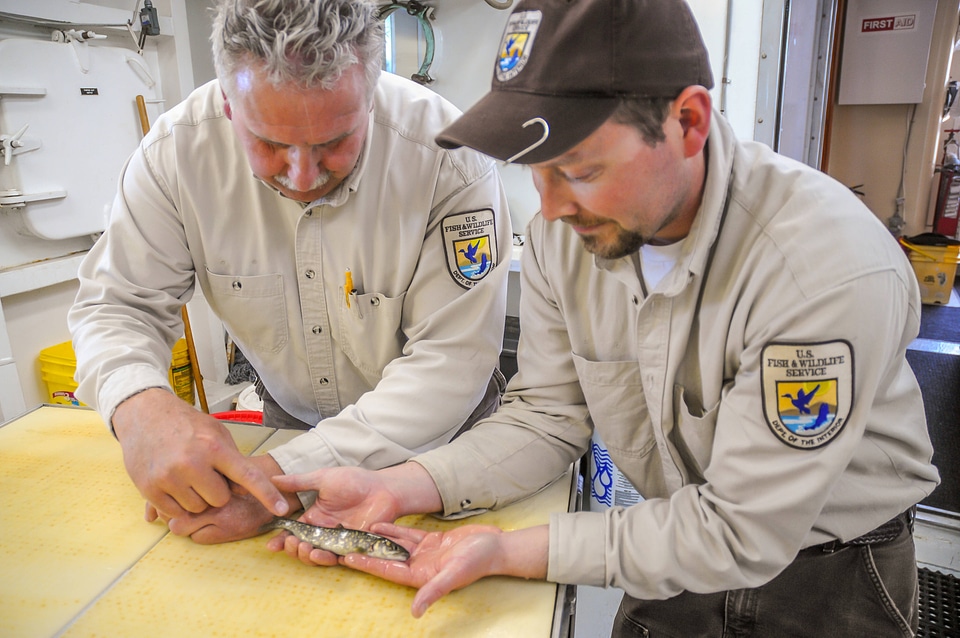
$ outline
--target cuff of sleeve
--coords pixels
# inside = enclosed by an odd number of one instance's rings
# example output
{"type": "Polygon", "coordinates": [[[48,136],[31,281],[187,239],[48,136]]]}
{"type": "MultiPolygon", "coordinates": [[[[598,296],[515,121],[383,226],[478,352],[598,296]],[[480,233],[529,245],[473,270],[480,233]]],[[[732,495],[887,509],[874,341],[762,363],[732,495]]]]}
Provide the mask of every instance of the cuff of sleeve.
{"type": "Polygon", "coordinates": [[[174,392],[168,377],[147,364],[132,364],[118,369],[109,376],[103,383],[97,396],[96,407],[109,429],[113,433],[112,417],[119,404],[132,396],[149,388],[158,387],[174,392]]]}
{"type": "Polygon", "coordinates": [[[547,580],[553,582],[606,587],[610,586],[606,573],[606,565],[607,525],[605,516],[598,512],[580,512],[576,513],[552,513],[550,517],[549,530],[549,546],[547,580]]]}
{"type": "MultiPolygon", "coordinates": [[[[307,431],[286,443],[268,451],[286,475],[307,473],[325,467],[335,467],[339,465],[326,442],[312,431],[307,431]]],[[[298,497],[305,510],[309,508],[317,498],[317,491],[298,492],[298,497]]]]}
{"type": "Polygon", "coordinates": [[[496,499],[483,481],[464,481],[464,473],[458,473],[456,463],[446,462],[450,457],[443,448],[439,448],[410,459],[422,466],[430,475],[438,489],[443,505],[442,518],[452,520],[477,514],[487,510],[496,508],[496,499]]]}

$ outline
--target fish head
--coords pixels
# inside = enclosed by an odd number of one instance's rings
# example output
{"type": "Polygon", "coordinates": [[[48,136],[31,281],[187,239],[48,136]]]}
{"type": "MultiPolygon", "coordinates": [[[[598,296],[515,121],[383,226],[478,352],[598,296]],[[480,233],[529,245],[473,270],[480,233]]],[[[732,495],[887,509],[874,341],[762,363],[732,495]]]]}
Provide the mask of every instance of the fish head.
{"type": "Polygon", "coordinates": [[[386,538],[380,538],[373,542],[366,554],[372,557],[388,560],[405,561],[410,557],[409,552],[404,548],[398,544],[386,538]]]}

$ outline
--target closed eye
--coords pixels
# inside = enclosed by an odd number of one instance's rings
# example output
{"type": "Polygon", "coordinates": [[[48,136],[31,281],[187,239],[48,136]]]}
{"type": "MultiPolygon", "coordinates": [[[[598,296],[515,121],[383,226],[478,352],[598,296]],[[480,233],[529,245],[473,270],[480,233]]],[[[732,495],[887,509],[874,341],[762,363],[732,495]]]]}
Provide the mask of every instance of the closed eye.
{"type": "Polygon", "coordinates": [[[595,178],[599,173],[599,171],[591,169],[591,170],[568,173],[562,173],[564,179],[571,183],[581,183],[588,182],[595,178]]]}
{"type": "Polygon", "coordinates": [[[282,144],[275,142],[270,141],[262,138],[257,138],[259,143],[264,147],[269,150],[274,152],[284,150],[290,147],[288,145],[282,144]]]}

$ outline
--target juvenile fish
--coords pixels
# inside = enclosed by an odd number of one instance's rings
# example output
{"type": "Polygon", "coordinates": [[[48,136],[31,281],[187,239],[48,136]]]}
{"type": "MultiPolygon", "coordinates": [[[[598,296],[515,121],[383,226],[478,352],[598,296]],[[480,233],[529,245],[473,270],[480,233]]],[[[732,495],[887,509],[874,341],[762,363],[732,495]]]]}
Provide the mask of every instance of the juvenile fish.
{"type": "Polygon", "coordinates": [[[403,561],[409,559],[409,552],[398,544],[385,537],[364,531],[345,528],[341,525],[334,528],[321,527],[286,518],[276,518],[270,527],[276,529],[283,529],[288,531],[300,540],[309,543],[317,548],[343,556],[352,553],[358,553],[381,559],[403,561]]]}

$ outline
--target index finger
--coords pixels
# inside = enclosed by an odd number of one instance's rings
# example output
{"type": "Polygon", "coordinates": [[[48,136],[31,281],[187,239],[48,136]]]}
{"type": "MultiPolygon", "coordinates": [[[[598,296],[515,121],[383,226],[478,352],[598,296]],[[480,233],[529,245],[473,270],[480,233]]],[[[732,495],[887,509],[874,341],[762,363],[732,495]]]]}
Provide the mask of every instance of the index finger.
{"type": "Polygon", "coordinates": [[[272,477],[272,481],[287,491],[292,492],[318,490],[321,471],[316,470],[312,472],[301,474],[282,474],[272,477]]]}
{"type": "Polygon", "coordinates": [[[311,566],[330,566],[337,565],[338,556],[331,552],[316,548],[311,544],[306,542],[300,541],[295,537],[291,535],[287,535],[284,539],[283,549],[291,556],[298,559],[305,564],[311,566]]]}
{"type": "Polygon", "coordinates": [[[408,541],[418,545],[429,533],[429,532],[416,528],[406,527],[384,522],[375,524],[370,527],[370,532],[380,535],[387,536],[395,540],[408,541]]]}
{"type": "Polygon", "coordinates": [[[267,510],[277,516],[285,516],[289,510],[287,501],[267,475],[249,459],[241,455],[238,450],[227,453],[214,461],[214,468],[227,478],[246,490],[258,500],[267,510]]]}

